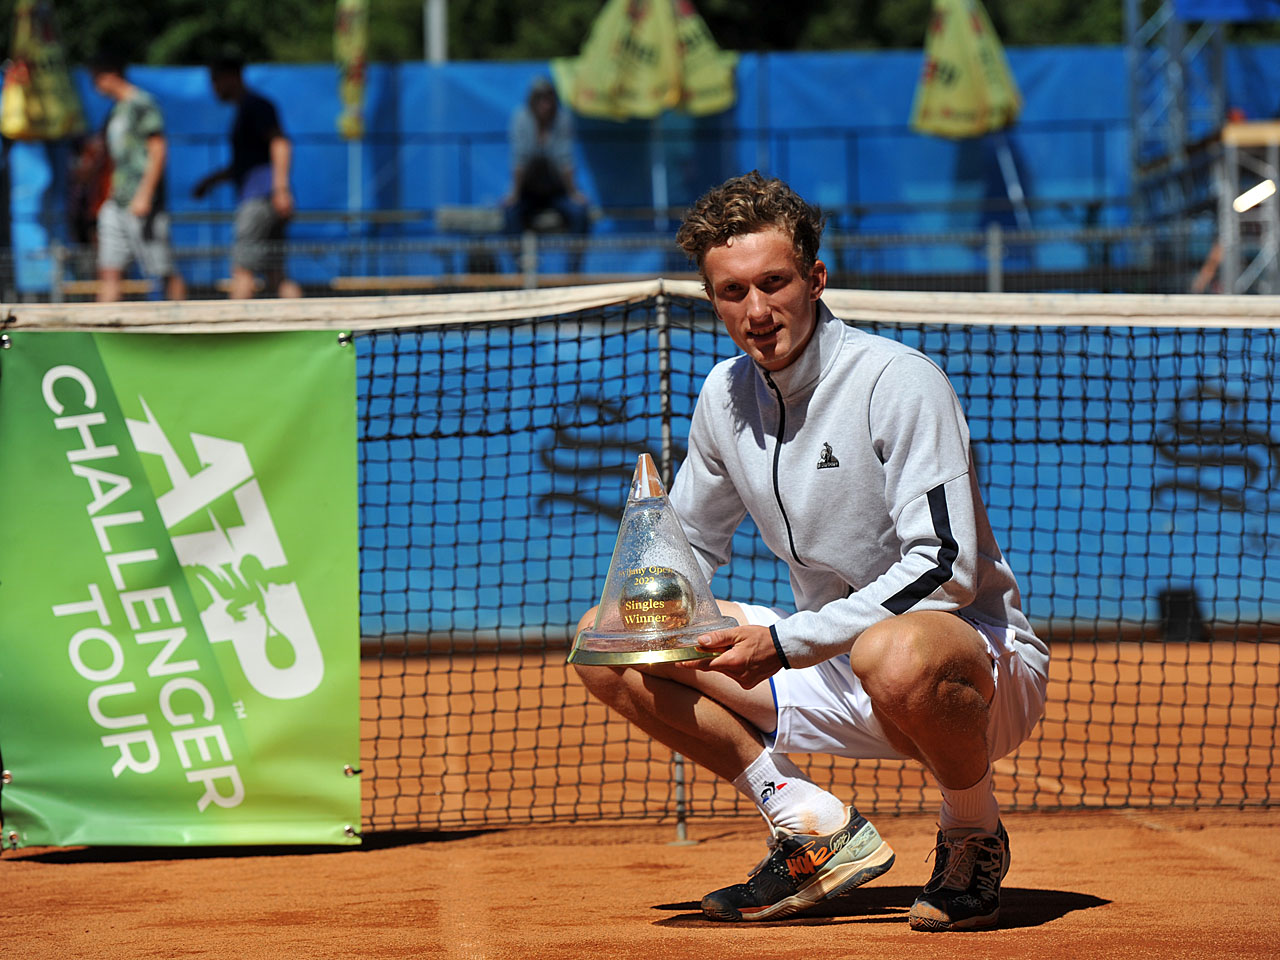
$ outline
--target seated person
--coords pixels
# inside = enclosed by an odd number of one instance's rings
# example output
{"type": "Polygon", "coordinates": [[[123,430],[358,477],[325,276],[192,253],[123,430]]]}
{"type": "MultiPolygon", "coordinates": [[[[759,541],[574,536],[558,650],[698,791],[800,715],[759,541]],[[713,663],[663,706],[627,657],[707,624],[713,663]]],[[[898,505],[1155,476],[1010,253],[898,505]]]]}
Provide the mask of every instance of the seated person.
{"type": "Polygon", "coordinates": [[[512,188],[503,202],[506,228],[510,234],[532,229],[538,215],[548,210],[557,211],[568,233],[587,234],[589,223],[587,203],[575,184],[572,150],[572,123],[568,112],[560,110],[555,89],[548,78],[540,77],[532,84],[527,101],[512,114],[510,129],[510,139],[512,154],[512,188]]]}

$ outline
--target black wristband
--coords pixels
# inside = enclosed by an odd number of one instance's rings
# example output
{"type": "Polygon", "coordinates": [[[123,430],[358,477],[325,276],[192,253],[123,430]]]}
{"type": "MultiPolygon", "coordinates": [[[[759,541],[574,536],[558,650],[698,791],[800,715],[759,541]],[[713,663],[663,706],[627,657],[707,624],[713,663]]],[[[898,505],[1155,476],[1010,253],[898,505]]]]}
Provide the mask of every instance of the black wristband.
{"type": "Polygon", "coordinates": [[[770,625],[769,629],[773,644],[778,657],[784,669],[790,669],[790,665],[781,644],[774,625],[770,625]]]}

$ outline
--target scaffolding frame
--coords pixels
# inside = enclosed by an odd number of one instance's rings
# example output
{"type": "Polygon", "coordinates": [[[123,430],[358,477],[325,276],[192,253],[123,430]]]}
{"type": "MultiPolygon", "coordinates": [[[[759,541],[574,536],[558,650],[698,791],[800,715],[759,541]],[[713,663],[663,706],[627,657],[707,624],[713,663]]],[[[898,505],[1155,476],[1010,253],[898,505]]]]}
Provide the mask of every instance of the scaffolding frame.
{"type": "MultiPolygon", "coordinates": [[[[1188,243],[1206,248],[1206,269],[1217,268],[1217,290],[1226,293],[1280,293],[1280,196],[1273,195],[1253,208],[1240,213],[1233,204],[1243,191],[1267,178],[1280,184],[1280,123],[1248,123],[1231,117],[1225,82],[1225,32],[1223,22],[1189,23],[1180,17],[1175,0],[1166,0],[1145,20],[1141,0],[1125,0],[1126,60],[1129,77],[1133,219],[1139,225],[1182,223],[1197,227],[1180,233],[1188,243]]],[[[1187,258],[1189,250],[1158,250],[1153,247],[1148,255],[1187,258]]]]}

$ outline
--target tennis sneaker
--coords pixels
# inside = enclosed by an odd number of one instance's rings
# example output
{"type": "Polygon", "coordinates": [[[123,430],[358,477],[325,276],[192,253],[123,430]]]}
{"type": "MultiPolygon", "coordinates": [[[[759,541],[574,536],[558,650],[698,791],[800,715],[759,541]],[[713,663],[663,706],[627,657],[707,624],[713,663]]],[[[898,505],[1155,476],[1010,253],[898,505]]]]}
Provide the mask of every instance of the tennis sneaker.
{"type": "Polygon", "coordinates": [[[894,853],[870,823],[850,807],[847,820],[841,828],[828,835],[793,834],[781,828],[771,827],[770,851],[751,873],[749,880],[707,894],[700,903],[703,914],[710,919],[726,921],[756,921],[782,918],[810,907],[824,900],[845,895],[861,885],[885,873],[894,861],[894,853]]]}
{"type": "Polygon", "coordinates": [[[1010,866],[1009,840],[1003,825],[998,823],[996,834],[976,833],[948,837],[940,830],[938,834],[933,875],[909,911],[910,929],[928,931],[984,929],[995,926],[999,915],[999,887],[1010,866]]]}

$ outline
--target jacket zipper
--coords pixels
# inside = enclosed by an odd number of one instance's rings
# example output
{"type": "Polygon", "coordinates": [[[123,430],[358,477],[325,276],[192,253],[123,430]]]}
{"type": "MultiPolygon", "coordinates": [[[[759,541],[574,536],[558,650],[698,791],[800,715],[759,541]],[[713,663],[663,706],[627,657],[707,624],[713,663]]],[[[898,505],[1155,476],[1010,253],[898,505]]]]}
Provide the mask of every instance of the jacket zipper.
{"type": "Polygon", "coordinates": [[[795,562],[802,566],[808,565],[798,556],[790,523],[780,494],[779,475],[780,456],[785,432],[785,404],[780,390],[770,376],[768,370],[761,370],[766,382],[772,390],[777,400],[779,408],[779,419],[772,470],[773,490],[786,531],[790,550],[795,562]]]}

